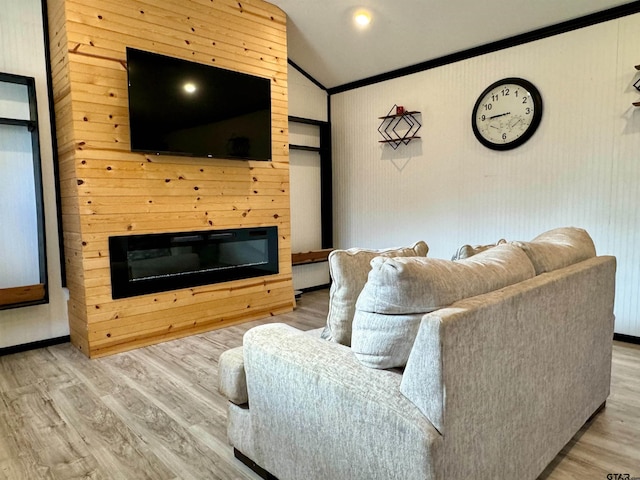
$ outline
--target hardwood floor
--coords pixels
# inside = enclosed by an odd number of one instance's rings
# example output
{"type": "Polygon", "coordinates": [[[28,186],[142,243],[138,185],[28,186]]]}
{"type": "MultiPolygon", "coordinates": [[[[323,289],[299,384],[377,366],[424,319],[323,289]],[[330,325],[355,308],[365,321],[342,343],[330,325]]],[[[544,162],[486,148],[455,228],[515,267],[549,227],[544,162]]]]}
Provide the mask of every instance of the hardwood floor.
{"type": "MultiPolygon", "coordinates": [[[[0,479],[66,479],[79,478],[102,479],[256,479],[260,478],[234,458],[226,439],[226,403],[217,391],[217,361],[222,351],[241,344],[243,332],[258,324],[275,321],[289,323],[302,329],[316,328],[324,324],[327,307],[327,290],[304,293],[295,312],[90,361],[68,344],[0,357],[0,479]]],[[[640,346],[614,342],[612,391],[605,409],[580,431],[538,480],[592,479],[605,480],[608,473],[627,473],[640,478],[640,346]]]]}

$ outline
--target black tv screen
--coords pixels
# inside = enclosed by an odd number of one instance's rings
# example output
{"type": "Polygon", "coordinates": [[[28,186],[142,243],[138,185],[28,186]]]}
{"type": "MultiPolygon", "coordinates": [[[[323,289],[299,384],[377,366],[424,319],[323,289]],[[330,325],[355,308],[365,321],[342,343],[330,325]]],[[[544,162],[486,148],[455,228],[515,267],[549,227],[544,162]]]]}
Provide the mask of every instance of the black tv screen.
{"type": "Polygon", "coordinates": [[[131,150],[148,153],[255,160],[271,160],[271,104],[269,79],[139,50],[127,47],[127,62],[131,150]]]}

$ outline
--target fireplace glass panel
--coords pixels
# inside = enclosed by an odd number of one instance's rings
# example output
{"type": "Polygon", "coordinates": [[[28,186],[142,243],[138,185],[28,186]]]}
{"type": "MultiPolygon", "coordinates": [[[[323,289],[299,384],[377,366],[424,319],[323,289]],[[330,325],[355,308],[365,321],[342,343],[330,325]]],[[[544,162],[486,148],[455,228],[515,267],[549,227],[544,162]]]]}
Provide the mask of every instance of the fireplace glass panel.
{"type": "Polygon", "coordinates": [[[261,227],[220,231],[191,232],[110,237],[112,292],[113,298],[118,298],[207,284],[278,273],[277,227],[261,227]]]}

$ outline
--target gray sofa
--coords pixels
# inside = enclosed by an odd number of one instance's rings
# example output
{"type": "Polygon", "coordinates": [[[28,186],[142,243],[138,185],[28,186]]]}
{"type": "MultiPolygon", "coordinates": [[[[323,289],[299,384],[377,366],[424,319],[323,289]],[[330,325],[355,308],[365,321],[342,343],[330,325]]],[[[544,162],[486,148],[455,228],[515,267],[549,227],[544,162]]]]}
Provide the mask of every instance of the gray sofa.
{"type": "Polygon", "coordinates": [[[327,327],[321,332],[303,332],[283,324],[262,325],[246,332],[242,347],[227,351],[220,357],[220,391],[229,399],[228,437],[239,457],[253,462],[280,480],[342,479],[383,480],[535,479],[608,397],[610,381],[616,258],[597,255],[590,236],[582,229],[565,228],[549,231],[528,242],[508,242],[456,262],[427,258],[425,248],[408,256],[363,251],[339,252],[330,261],[332,274],[349,266],[335,264],[362,255],[371,257],[354,275],[365,275],[366,282],[353,291],[332,289],[327,327]],[[351,331],[351,338],[340,343],[333,336],[335,330],[351,331]]]}

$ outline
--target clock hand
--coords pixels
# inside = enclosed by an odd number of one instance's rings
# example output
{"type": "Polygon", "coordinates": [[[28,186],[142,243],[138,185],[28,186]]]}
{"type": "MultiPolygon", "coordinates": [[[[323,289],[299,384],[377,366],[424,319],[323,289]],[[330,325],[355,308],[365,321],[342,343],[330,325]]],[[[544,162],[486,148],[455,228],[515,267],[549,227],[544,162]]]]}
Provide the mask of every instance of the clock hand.
{"type": "Polygon", "coordinates": [[[512,112],[507,112],[500,114],[489,117],[489,120],[497,118],[503,116],[508,115],[512,112]]]}

